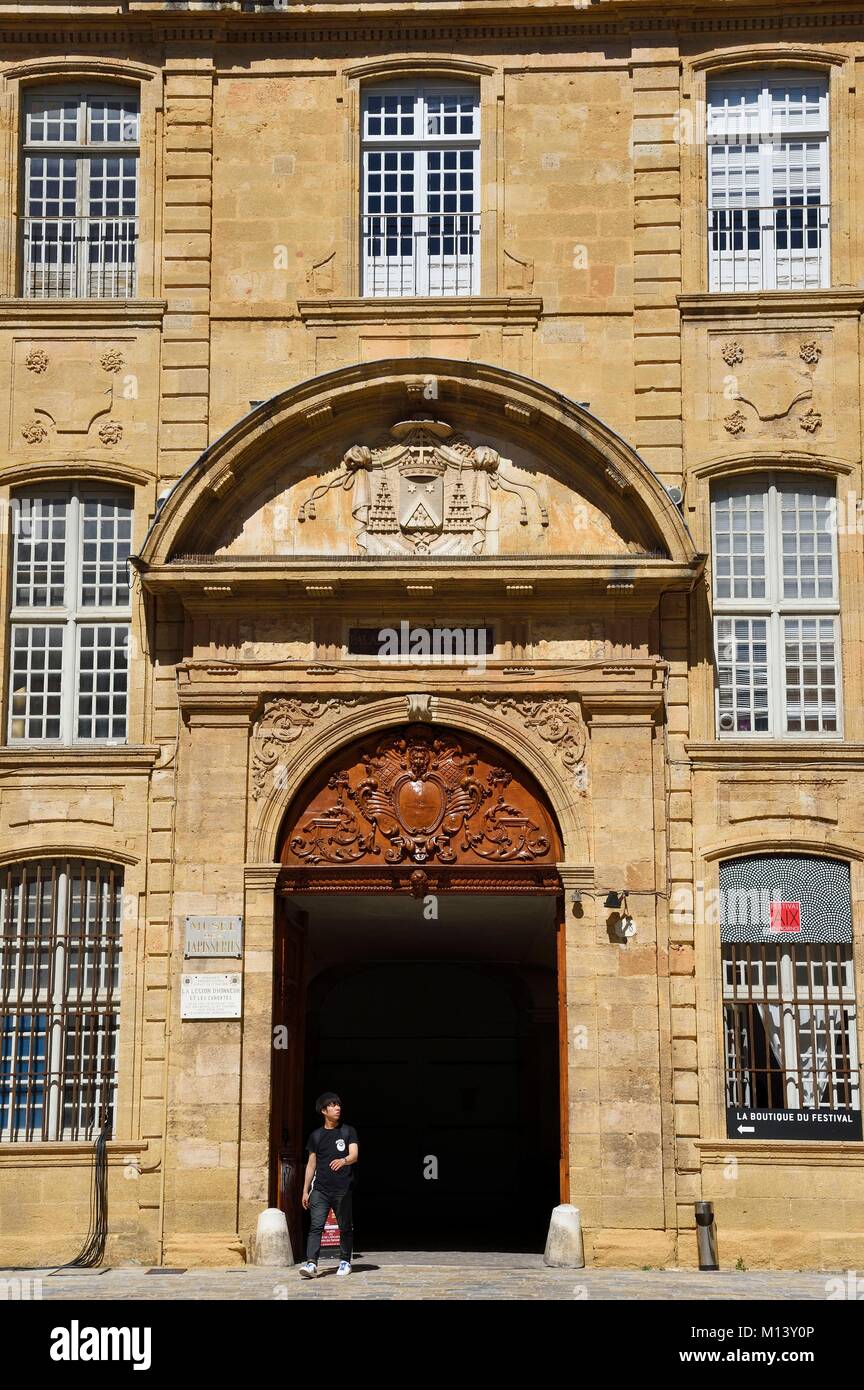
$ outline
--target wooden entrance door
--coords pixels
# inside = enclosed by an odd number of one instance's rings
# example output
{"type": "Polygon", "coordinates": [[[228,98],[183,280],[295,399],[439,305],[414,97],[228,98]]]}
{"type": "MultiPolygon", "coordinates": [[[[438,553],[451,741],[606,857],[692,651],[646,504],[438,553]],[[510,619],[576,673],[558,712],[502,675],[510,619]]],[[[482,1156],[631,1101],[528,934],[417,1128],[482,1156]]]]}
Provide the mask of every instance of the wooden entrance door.
{"type": "MultiPolygon", "coordinates": [[[[410,724],[345,745],[313,774],[293,802],[283,825],[277,900],[276,1020],[288,1029],[288,1047],[274,1054],[274,1152],[278,1153],[274,1189],[299,1253],[303,1152],[303,1091],[306,925],[302,915],[286,906],[286,894],[323,892],[427,895],[454,892],[488,892],[562,894],[558,867],[563,849],[554,814],[539,784],[510,754],[478,737],[436,725],[410,724]]],[[[567,1201],[567,1042],[563,916],[559,919],[558,956],[561,1132],[561,1199],[567,1201]]]]}
{"type": "Polygon", "coordinates": [[[295,1259],[302,1259],[302,1220],[301,1197],[305,1158],[303,1124],[303,1086],[305,1027],[307,916],[277,895],[275,925],[273,1093],[271,1137],[271,1202],[285,1212],[295,1259]]]}

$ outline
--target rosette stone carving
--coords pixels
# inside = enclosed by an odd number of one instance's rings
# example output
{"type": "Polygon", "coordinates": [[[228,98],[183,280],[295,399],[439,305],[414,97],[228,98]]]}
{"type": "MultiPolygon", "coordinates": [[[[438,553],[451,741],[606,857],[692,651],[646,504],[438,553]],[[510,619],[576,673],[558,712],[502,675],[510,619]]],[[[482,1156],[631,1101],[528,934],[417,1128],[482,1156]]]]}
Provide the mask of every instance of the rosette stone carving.
{"type": "Polygon", "coordinates": [[[38,348],[32,348],[27,353],[24,360],[24,364],[27,370],[40,375],[45,372],[49,364],[49,359],[47,353],[44,349],[38,348]]]}
{"type": "Polygon", "coordinates": [[[122,439],[123,433],[123,427],[119,422],[113,421],[105,421],[98,429],[99,438],[104,445],[109,446],[119,443],[122,439]]]}
{"type": "Polygon", "coordinates": [[[104,371],[111,374],[115,374],[120,372],[125,364],[125,360],[122,353],[117,349],[109,349],[102,353],[99,360],[104,371]]]}
{"type": "Polygon", "coordinates": [[[735,436],[739,435],[744,432],[746,425],[746,421],[742,411],[736,410],[724,418],[724,426],[727,432],[735,436]]]}
{"type": "Polygon", "coordinates": [[[820,411],[810,408],[800,416],[800,427],[805,431],[812,434],[816,432],[822,425],[822,415],[820,411]]]}

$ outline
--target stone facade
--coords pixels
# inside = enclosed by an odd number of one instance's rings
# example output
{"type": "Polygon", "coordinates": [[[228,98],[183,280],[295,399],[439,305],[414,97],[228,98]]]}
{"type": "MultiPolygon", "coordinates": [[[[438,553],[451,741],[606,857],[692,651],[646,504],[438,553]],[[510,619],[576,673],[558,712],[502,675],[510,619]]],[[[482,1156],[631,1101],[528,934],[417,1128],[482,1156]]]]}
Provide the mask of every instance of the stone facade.
{"type": "MultiPolygon", "coordinates": [[[[124,939],[118,1105],[109,1154],[109,1261],[224,1265],[248,1260],[258,1212],[269,1203],[274,903],[282,820],[314,769],[350,740],[423,718],[504,746],[544,789],[564,843],[563,1053],[567,1110],[564,1197],[581,1207],[589,1264],[695,1264],[694,1200],[715,1202],[724,1262],[797,1268],[857,1266],[864,1257],[864,1144],[726,1138],[719,926],[700,916],[699,890],[715,887],[721,858],[750,851],[829,853],[851,864],[856,991],[864,999],[862,568],[861,534],[851,525],[839,534],[843,739],[717,739],[710,611],[711,482],[770,468],[834,479],[845,497],[861,497],[861,316],[864,288],[856,63],[864,61],[863,16],[814,3],[652,6],[639,0],[521,6],[362,4],[349,15],[327,1],[307,9],[220,5],[0,8],[4,174],[0,183],[0,360],[5,366],[3,516],[16,489],[78,478],[134,490],[134,606],[128,742],[125,746],[0,746],[0,847],[5,864],[70,853],[124,867],[124,939]],[[712,294],[706,277],[704,102],[711,76],[788,65],[830,78],[831,288],[712,294]],[[360,105],[368,86],[396,79],[470,81],[480,92],[480,281],[472,296],[363,297],[360,274],[360,105]],[[141,110],[139,272],[135,299],[23,298],[18,233],[22,108],[29,88],[104,83],[137,91],[141,110]],[[243,916],[243,1021],[187,1022],[180,1017],[184,914],[243,916]],[[348,652],[348,628],[402,623],[491,625],[496,643],[481,675],[461,665],[392,665],[348,652]],[[639,930],[627,943],[610,931],[606,892],[624,887],[639,930]]],[[[0,1264],[25,1265],[70,1259],[87,1230],[91,1144],[0,1144],[0,1264]]],[[[4,709],[9,687],[9,563],[0,572],[4,709]]]]}

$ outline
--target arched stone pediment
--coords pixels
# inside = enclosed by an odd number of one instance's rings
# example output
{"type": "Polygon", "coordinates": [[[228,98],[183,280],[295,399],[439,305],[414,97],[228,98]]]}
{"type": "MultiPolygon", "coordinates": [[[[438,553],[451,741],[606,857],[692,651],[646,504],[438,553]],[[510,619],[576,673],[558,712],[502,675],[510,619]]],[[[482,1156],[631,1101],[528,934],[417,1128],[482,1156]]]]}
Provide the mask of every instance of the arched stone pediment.
{"type": "Polygon", "coordinates": [[[582,407],[541,385],[495,367],[435,359],[382,361],[334,372],[291,389],[258,407],[219,439],[177,483],[161,509],[142,547],[141,562],[153,567],[181,557],[214,556],[224,561],[305,557],[592,556],[631,558],[652,556],[692,565],[696,551],[682,518],[656,476],[632,449],[582,407]]]}

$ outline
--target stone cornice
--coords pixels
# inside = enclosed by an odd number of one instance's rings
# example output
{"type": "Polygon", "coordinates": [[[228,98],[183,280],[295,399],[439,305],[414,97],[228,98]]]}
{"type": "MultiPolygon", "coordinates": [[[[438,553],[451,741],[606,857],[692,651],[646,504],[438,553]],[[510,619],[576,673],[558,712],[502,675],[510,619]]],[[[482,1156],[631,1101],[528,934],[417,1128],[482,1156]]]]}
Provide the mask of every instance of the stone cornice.
{"type": "MultiPolygon", "coordinates": [[[[91,1167],[94,1161],[95,1143],[84,1143],[68,1141],[47,1141],[0,1145],[0,1170],[19,1168],[47,1167],[52,1168],[91,1167]]],[[[107,1163],[111,1167],[123,1167],[130,1157],[146,1153],[149,1146],[148,1140],[132,1141],[108,1140],[106,1146],[107,1163]]]]}
{"type": "MultiPolygon", "coordinates": [[[[770,458],[772,467],[820,469],[827,473],[840,476],[849,474],[860,464],[859,460],[849,461],[787,447],[780,443],[771,448],[770,458]]],[[[722,476],[727,473],[739,474],[748,470],[765,472],[766,464],[766,453],[754,453],[749,456],[723,454],[687,468],[691,477],[709,478],[722,476]]]]}
{"type": "Polygon", "coordinates": [[[721,322],[732,321],[736,322],[743,317],[752,317],[764,320],[776,315],[786,318],[799,316],[809,318],[819,314],[835,317],[859,317],[864,309],[864,290],[857,288],[838,288],[794,291],[768,291],[748,293],[709,293],[679,294],[677,300],[683,320],[702,319],[715,319],[721,322]]]}
{"type": "Polygon", "coordinates": [[[851,771],[864,768],[864,744],[836,742],[821,740],[812,742],[772,741],[753,743],[731,740],[727,742],[719,741],[686,743],[685,748],[695,770],[728,771],[733,768],[758,770],[838,768],[851,771]]]}
{"type": "Polygon", "coordinates": [[[595,690],[586,689],[581,696],[582,707],[589,727],[625,725],[629,727],[639,723],[653,724],[663,707],[664,695],[662,689],[640,690],[622,690],[618,687],[595,690]]]}
{"type": "Polygon", "coordinates": [[[405,557],[214,557],[179,559],[166,564],[148,565],[135,556],[131,561],[148,593],[178,595],[191,610],[235,612],[266,597],[296,607],[306,601],[318,611],[328,602],[337,603],[348,596],[399,595],[404,602],[404,585],[434,582],[436,599],[445,600],[456,595],[466,604],[472,598],[512,600],[512,586],[531,585],[531,603],[583,594],[598,603],[614,603],[620,611],[651,611],[661,593],[690,591],[703,571],[705,556],[698,556],[689,564],[658,558],[627,555],[603,557],[553,556],[526,556],[450,557],[437,561],[405,557]]]}
{"type": "Polygon", "coordinates": [[[593,864],[577,864],[565,862],[559,862],[555,866],[560,876],[564,890],[591,891],[595,888],[595,872],[593,864]]]}
{"type": "Polygon", "coordinates": [[[247,863],[244,867],[244,886],[245,890],[274,891],[282,866],[277,862],[272,863],[247,863]]]}
{"type": "Polygon", "coordinates": [[[512,296],[501,297],[461,296],[463,297],[378,299],[372,298],[325,299],[297,301],[300,319],[311,326],[355,323],[408,322],[481,322],[499,324],[519,324],[537,326],[543,311],[543,302],[541,298],[512,296]]]}
{"type": "Polygon", "coordinates": [[[0,12],[0,41],[43,43],[74,42],[85,28],[91,41],[104,43],[145,38],[152,42],[241,42],[253,38],[259,43],[305,45],[329,40],[396,43],[400,46],[431,39],[448,42],[477,38],[483,41],[500,37],[559,42],[571,38],[680,33],[689,34],[722,33],[725,37],[800,30],[862,29],[864,12],[839,6],[826,10],[808,0],[789,0],[782,8],[749,0],[727,0],[721,4],[695,6],[685,0],[673,0],[661,7],[653,0],[599,0],[577,8],[560,0],[540,0],[532,5],[517,2],[506,6],[499,0],[437,0],[421,6],[398,0],[369,0],[361,7],[348,0],[331,0],[302,7],[261,5],[248,14],[240,12],[240,0],[217,0],[212,9],[169,9],[163,0],[130,0],[130,9],[120,15],[85,0],[72,7],[57,4],[55,14],[35,0],[0,12]]]}
{"type": "Polygon", "coordinates": [[[149,772],[159,760],[162,749],[157,746],[99,746],[88,748],[66,746],[13,745],[0,748],[0,777],[19,773],[84,775],[88,777],[103,774],[126,776],[149,772]]]}
{"type": "Polygon", "coordinates": [[[864,1168],[864,1143],[835,1141],[763,1140],[750,1141],[731,1139],[695,1140],[702,1164],[724,1164],[732,1154],[741,1161],[751,1164],[778,1166],[785,1158],[791,1165],[864,1168]]]}
{"type": "MultiPolygon", "coordinates": [[[[0,483],[13,484],[19,480],[31,484],[80,476],[82,471],[81,461],[71,461],[68,457],[60,460],[33,463],[28,460],[12,463],[0,468],[0,483]]],[[[93,460],[86,463],[86,478],[91,483],[98,479],[141,486],[150,484],[156,481],[153,473],[121,461],[93,460]]]]}
{"type": "Polygon", "coordinates": [[[622,663],[620,669],[597,662],[512,661],[488,658],[482,668],[464,662],[419,664],[397,663],[390,665],[373,660],[336,660],[318,665],[306,661],[226,663],[221,673],[213,664],[184,663],[180,668],[180,704],[195,722],[246,723],[250,707],[255,714],[268,698],[284,697],[312,703],[326,698],[362,705],[423,694],[463,701],[505,700],[510,697],[530,700],[585,699],[607,716],[629,724],[654,719],[648,712],[662,706],[664,663],[653,662],[622,663]]]}
{"type": "Polygon", "coordinates": [[[179,702],[184,717],[189,724],[198,727],[250,727],[258,708],[260,698],[258,693],[244,690],[228,690],[210,691],[181,684],[179,691],[179,702]]]}
{"type": "Polygon", "coordinates": [[[101,300],[0,298],[0,327],[33,329],[44,327],[67,330],[83,328],[88,331],[101,328],[115,331],[124,327],[160,327],[167,303],[160,300],[101,300]]]}

